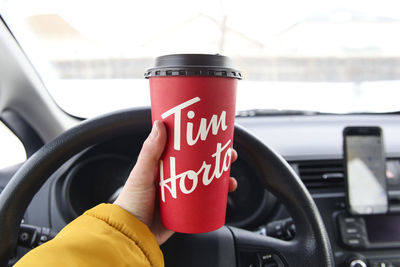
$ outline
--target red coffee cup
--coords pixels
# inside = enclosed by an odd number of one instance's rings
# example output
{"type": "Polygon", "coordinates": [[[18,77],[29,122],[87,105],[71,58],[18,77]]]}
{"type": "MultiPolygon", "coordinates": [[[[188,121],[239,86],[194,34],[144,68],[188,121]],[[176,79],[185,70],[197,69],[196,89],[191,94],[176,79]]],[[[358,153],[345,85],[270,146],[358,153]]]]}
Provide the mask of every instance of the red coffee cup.
{"type": "Polygon", "coordinates": [[[145,74],[150,83],[152,120],[162,120],[166,126],[168,137],[167,144],[159,164],[158,176],[159,180],[158,186],[161,217],[162,222],[165,227],[176,232],[189,233],[195,233],[208,232],[219,228],[224,225],[225,219],[233,138],[237,80],[241,78],[241,74],[230,66],[228,58],[220,55],[186,54],[177,54],[158,57],[154,68],[149,69],[145,74]]]}

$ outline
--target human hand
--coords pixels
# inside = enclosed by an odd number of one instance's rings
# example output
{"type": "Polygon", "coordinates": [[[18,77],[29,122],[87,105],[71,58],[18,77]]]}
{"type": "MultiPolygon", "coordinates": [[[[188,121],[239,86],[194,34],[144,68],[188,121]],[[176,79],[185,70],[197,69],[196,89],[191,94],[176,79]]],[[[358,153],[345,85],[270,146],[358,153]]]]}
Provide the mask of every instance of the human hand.
{"type": "MultiPolygon", "coordinates": [[[[158,208],[155,207],[155,200],[157,184],[156,173],[160,157],[165,147],[167,136],[165,126],[161,121],[155,121],[151,133],[143,144],[142,148],[137,160],[136,164],[132,170],[120,194],[114,203],[128,211],[141,221],[146,224],[155,236],[160,245],[166,241],[174,232],[167,229],[162,225],[158,208]]],[[[230,177],[229,186],[229,192],[234,191],[237,186],[237,182],[234,178],[230,177]]],[[[237,152],[232,149],[232,163],[237,159],[237,152]]]]}

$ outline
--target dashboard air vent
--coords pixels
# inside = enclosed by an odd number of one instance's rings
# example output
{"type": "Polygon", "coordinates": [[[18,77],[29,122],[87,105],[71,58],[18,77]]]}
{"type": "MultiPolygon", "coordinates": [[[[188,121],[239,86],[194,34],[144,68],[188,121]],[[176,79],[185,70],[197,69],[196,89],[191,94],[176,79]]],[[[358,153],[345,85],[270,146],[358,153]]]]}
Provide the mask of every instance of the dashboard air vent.
{"type": "Polygon", "coordinates": [[[343,161],[339,160],[320,160],[318,161],[307,161],[297,162],[293,164],[293,166],[308,189],[321,188],[330,188],[334,187],[339,188],[344,188],[344,165],[343,161]]]}

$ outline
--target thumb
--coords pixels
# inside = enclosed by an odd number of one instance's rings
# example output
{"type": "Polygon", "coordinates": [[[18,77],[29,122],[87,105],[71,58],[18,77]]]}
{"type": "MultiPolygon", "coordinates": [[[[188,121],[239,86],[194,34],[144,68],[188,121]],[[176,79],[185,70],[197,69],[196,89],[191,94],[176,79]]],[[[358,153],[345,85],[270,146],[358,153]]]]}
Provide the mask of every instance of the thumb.
{"type": "Polygon", "coordinates": [[[144,143],[136,163],[127,180],[120,194],[114,203],[120,206],[131,213],[150,227],[153,218],[156,187],[155,184],[156,174],[158,162],[164,149],[166,142],[166,132],[165,125],[159,121],[155,121],[153,125],[152,131],[144,143]]]}
{"type": "Polygon", "coordinates": [[[161,156],[165,146],[167,137],[166,136],[166,132],[165,125],[160,121],[155,121],[151,132],[146,140],[143,145],[134,168],[129,176],[128,180],[135,186],[145,189],[154,186],[155,178],[159,160],[161,156]]]}

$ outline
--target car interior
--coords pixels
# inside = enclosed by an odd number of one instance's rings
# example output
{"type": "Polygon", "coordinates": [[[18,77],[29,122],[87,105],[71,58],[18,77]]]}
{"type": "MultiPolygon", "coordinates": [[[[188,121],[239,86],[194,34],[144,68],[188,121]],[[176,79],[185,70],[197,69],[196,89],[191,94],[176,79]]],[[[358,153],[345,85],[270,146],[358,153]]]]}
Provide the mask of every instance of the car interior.
{"type": "MultiPolygon", "coordinates": [[[[400,266],[400,113],[389,104],[398,101],[396,88],[382,91],[394,94],[371,96],[384,107],[386,100],[390,109],[377,112],[368,111],[338,112],[294,109],[256,108],[238,110],[235,122],[234,146],[240,158],[231,166],[231,175],[238,180],[238,189],[228,195],[226,225],[215,232],[200,234],[175,234],[162,247],[166,266],[306,266],[393,267],[400,266]]],[[[24,49],[5,16],[0,13],[0,119],[2,126],[19,140],[27,158],[0,168],[0,266],[11,266],[32,249],[52,239],[66,225],[87,210],[101,203],[111,203],[115,200],[135,163],[143,142],[151,130],[151,106],[126,106],[94,116],[82,116],[68,112],[55,100],[61,96],[52,95],[40,68],[24,49]]],[[[337,99],[335,93],[326,93],[325,101],[339,107],[352,104],[351,100],[337,99]]],[[[246,97],[246,83],[239,80],[238,100],[258,98],[251,89],[246,97]]],[[[133,70],[143,77],[144,85],[148,86],[143,76],[145,66],[151,67],[153,56],[133,70]]],[[[371,68],[387,63],[379,57],[354,64],[371,64],[371,68]]],[[[71,87],[72,103],[81,101],[79,92],[71,87]]],[[[288,101],[301,102],[300,93],[284,96],[288,101]]],[[[267,65],[255,57],[248,65],[257,68],[258,63],[267,65]]],[[[6,158],[13,149],[0,149],[6,158]]],[[[340,58],[334,63],[346,68],[340,58]]],[[[303,97],[312,100],[313,96],[307,93],[303,97]]],[[[69,63],[58,62],[61,69],[69,63]]],[[[79,73],[88,65],[81,63],[79,73]]],[[[253,74],[246,69],[243,81],[248,71],[250,80],[253,74]]],[[[91,101],[96,102],[96,95],[91,95],[91,101]]],[[[382,68],[397,68],[394,64],[382,68]]],[[[358,87],[352,93],[361,94],[358,87]]],[[[296,61],[293,65],[298,66],[303,61],[296,61]]],[[[236,60],[239,70],[242,61],[236,60]]],[[[373,101],[364,106],[374,106],[373,101]]],[[[394,69],[390,75],[397,76],[394,69]]]]}

